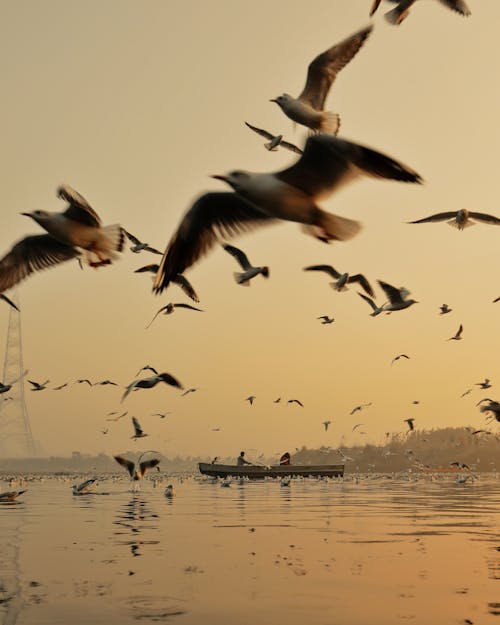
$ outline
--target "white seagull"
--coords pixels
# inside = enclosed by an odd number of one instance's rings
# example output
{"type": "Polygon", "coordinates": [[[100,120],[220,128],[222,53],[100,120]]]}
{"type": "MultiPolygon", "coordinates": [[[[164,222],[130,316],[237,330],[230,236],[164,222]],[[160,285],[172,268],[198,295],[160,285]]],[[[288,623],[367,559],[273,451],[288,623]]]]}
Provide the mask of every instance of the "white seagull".
{"type": "Polygon", "coordinates": [[[324,315],[319,317],[318,316],[317,320],[321,320],[321,324],[325,325],[326,324],[330,324],[334,322],[336,320],[332,317],[327,316],[329,315],[324,315]]]}
{"type": "Polygon", "coordinates": [[[122,466],[125,467],[133,481],[140,481],[143,477],[147,469],[155,467],[160,463],[159,459],[155,458],[143,461],[141,461],[142,457],[147,453],[158,453],[156,452],[146,451],[141,454],[136,462],[133,462],[121,456],[113,456],[116,461],[122,466]]]}
{"type": "MultiPolygon", "coordinates": [[[[416,0],[389,0],[394,4],[398,5],[387,13],[386,12],[385,17],[390,24],[399,25],[409,14],[409,10],[416,0]]],[[[440,3],[455,11],[463,16],[467,16],[471,15],[471,12],[464,0],[439,0],[440,3]]],[[[382,0],[374,0],[370,12],[370,17],[374,14],[378,8],[382,0]]]]}
{"type": "Polygon", "coordinates": [[[176,308],[182,308],[191,310],[195,311],[204,312],[204,310],[195,307],[185,303],[169,303],[162,307],[157,311],[155,315],[151,321],[146,327],[146,329],[149,328],[157,317],[157,316],[161,314],[168,315],[172,314],[176,308]]]}
{"type": "Polygon", "coordinates": [[[389,299],[389,303],[384,306],[384,311],[395,311],[402,310],[418,302],[413,299],[408,299],[409,291],[403,287],[397,288],[385,282],[378,280],[378,283],[384,291],[389,299]]]}
{"type": "Polygon", "coordinates": [[[277,151],[278,146],[289,150],[297,154],[302,154],[302,150],[293,144],[283,140],[283,135],[275,135],[265,130],[253,126],[247,122],[245,122],[246,126],[252,130],[256,133],[268,140],[268,143],[265,143],[264,146],[267,150],[272,151],[277,151]]]}
{"type": "Polygon", "coordinates": [[[440,213],[408,223],[411,224],[446,221],[449,225],[458,229],[459,230],[475,225],[474,220],[493,225],[500,225],[500,219],[494,216],[483,213],[469,211],[466,209],[462,209],[458,211],[440,213]]]}
{"type": "Polygon", "coordinates": [[[171,238],[161,262],[153,284],[153,292],[161,293],[176,276],[192,265],[211,248],[221,238],[232,236],[259,225],[274,223],[279,220],[302,223],[306,232],[323,241],[346,240],[356,235],[361,228],[358,222],[331,214],[319,208],[317,201],[330,195],[341,186],[363,175],[398,180],[403,182],[422,183],[421,177],[413,170],[381,153],[355,143],[329,135],[318,134],[308,137],[303,154],[297,162],[287,169],[273,173],[253,173],[237,170],[225,175],[212,176],[230,185],[235,192],[207,193],[198,198],[182,219],[177,230],[171,238]]]}
{"type": "Polygon", "coordinates": [[[121,399],[121,403],[133,390],[144,388],[148,389],[152,388],[161,382],[163,382],[171,386],[178,388],[182,390],[183,388],[182,384],[170,374],[164,372],[147,378],[143,378],[135,380],[128,385],[121,399]]]}
{"type": "Polygon", "coordinates": [[[324,110],[325,101],[332,85],[337,75],[351,60],[362,46],[372,30],[372,25],[357,32],[319,55],[309,64],[306,83],[302,93],[296,98],[286,93],[270,101],[280,106],[285,115],[295,122],[305,126],[316,132],[337,133],[340,125],[340,119],[338,114],[324,110]]]}
{"type": "Polygon", "coordinates": [[[304,271],[321,271],[326,273],[335,279],[335,282],[329,284],[338,292],[347,290],[347,284],[358,283],[369,295],[373,297],[374,293],[372,288],[365,276],[361,274],[350,275],[349,273],[340,273],[331,265],[320,264],[306,267],[304,267],[304,271]]]}
{"type": "Polygon", "coordinates": [[[68,185],[62,185],[56,193],[70,204],[65,211],[58,213],[40,210],[21,214],[31,218],[47,231],[47,234],[28,236],[16,243],[0,261],[0,293],[10,288],[34,272],[80,256],[83,253],[86,262],[93,268],[109,264],[117,258],[117,252],[122,251],[124,236],[122,228],[118,224],[102,227],[100,219],[85,199],[68,185]]]}
{"type": "Polygon", "coordinates": [[[233,274],[235,279],[238,284],[246,286],[250,286],[251,279],[260,274],[265,278],[269,278],[269,267],[265,266],[252,266],[245,253],[241,250],[229,244],[223,244],[223,248],[237,260],[244,272],[234,272],[233,274]]]}

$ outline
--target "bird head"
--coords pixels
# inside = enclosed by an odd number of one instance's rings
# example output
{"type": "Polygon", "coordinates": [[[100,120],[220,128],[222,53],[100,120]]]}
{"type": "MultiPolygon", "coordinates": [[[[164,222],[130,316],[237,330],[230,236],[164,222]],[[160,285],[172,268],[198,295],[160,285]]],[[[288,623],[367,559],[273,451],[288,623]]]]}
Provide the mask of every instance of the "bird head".
{"type": "Polygon", "coordinates": [[[240,190],[245,187],[245,183],[249,178],[249,173],[241,170],[234,170],[225,175],[211,175],[212,178],[224,181],[236,191],[240,190]]]}
{"type": "Polygon", "coordinates": [[[270,102],[272,102],[276,103],[283,109],[293,100],[292,96],[286,93],[285,93],[275,98],[270,100],[270,102]]]}
{"type": "Polygon", "coordinates": [[[25,212],[21,213],[21,215],[28,216],[41,225],[42,225],[47,222],[51,215],[49,212],[41,210],[35,210],[37,211],[29,212],[25,212]]]}

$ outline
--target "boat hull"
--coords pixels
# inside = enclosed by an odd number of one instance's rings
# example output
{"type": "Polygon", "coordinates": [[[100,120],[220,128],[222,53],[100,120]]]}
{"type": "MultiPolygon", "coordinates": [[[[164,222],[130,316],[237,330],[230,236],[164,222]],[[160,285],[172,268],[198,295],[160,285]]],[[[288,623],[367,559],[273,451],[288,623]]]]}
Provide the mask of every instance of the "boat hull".
{"type": "Polygon", "coordinates": [[[198,463],[199,472],[208,476],[224,478],[228,476],[235,477],[243,477],[251,479],[263,479],[267,477],[299,476],[302,477],[342,477],[344,473],[344,465],[278,465],[268,466],[246,465],[241,466],[204,463],[198,463]]]}

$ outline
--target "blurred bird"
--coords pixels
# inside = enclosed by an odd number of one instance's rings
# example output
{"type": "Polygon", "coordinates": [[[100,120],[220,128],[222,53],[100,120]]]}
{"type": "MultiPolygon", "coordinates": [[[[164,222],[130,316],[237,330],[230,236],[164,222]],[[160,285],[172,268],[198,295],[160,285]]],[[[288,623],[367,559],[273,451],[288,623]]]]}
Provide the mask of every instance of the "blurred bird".
{"type": "MultiPolygon", "coordinates": [[[[389,23],[396,25],[401,24],[404,19],[409,15],[409,10],[416,0],[389,0],[398,5],[393,9],[384,15],[389,23]]],[[[472,13],[464,0],[439,0],[440,3],[455,11],[463,16],[468,16],[472,13]]],[[[376,11],[382,0],[374,0],[370,12],[371,17],[376,11]]]]}
{"type": "Polygon", "coordinates": [[[322,423],[324,427],[325,431],[327,431],[331,423],[331,420],[325,420],[327,421],[323,421],[322,423]]]}
{"type": "Polygon", "coordinates": [[[332,277],[337,281],[330,283],[333,288],[339,292],[347,289],[347,285],[356,282],[373,298],[374,294],[373,289],[365,277],[361,274],[349,275],[349,273],[345,273],[341,274],[330,265],[312,265],[304,268],[304,271],[323,271],[332,277]]]}
{"type": "Polygon", "coordinates": [[[8,392],[13,386],[16,383],[26,376],[28,374],[28,370],[25,370],[20,376],[13,381],[14,382],[3,384],[5,383],[0,382],[0,394],[2,394],[8,392]]]}
{"type": "Polygon", "coordinates": [[[281,402],[281,397],[279,397],[272,402],[276,404],[281,402]]]}
{"type": "Polygon", "coordinates": [[[481,389],[485,390],[489,388],[491,388],[490,380],[487,378],[486,377],[484,381],[479,383],[476,383],[474,384],[480,386],[481,389]]]}
{"type": "Polygon", "coordinates": [[[57,390],[55,391],[61,390],[69,385],[67,384],[69,383],[65,383],[61,385],[53,388],[53,390],[57,390]]]}
{"type": "Polygon", "coordinates": [[[352,429],[352,431],[354,431],[359,427],[362,425],[363,425],[363,423],[359,423],[355,425],[354,425],[352,429]]]}
{"type": "MultiPolygon", "coordinates": [[[[128,413],[128,411],[126,411],[122,413],[115,417],[107,418],[106,421],[113,421],[115,422],[126,416],[128,413]]],[[[111,415],[115,415],[119,413],[116,412],[112,412],[107,414],[111,415]]]]}
{"type": "Polygon", "coordinates": [[[133,416],[132,419],[133,426],[134,430],[134,435],[130,438],[135,439],[140,438],[148,436],[148,434],[144,433],[141,427],[137,418],[133,416]]]}
{"type": "Polygon", "coordinates": [[[28,382],[34,387],[30,390],[33,391],[42,391],[46,389],[48,384],[50,380],[46,380],[45,382],[41,383],[39,383],[35,381],[28,380],[28,382]]]}
{"type": "Polygon", "coordinates": [[[440,314],[443,315],[448,313],[452,311],[452,309],[446,304],[444,304],[440,306],[440,314]]]}
{"type": "Polygon", "coordinates": [[[405,309],[418,301],[412,299],[408,299],[409,291],[403,287],[397,288],[385,282],[378,280],[378,283],[384,291],[389,299],[389,304],[384,305],[384,310],[392,312],[405,309]]]}
{"type": "Polygon", "coordinates": [[[175,494],[174,488],[172,484],[169,484],[166,488],[164,492],[164,496],[168,498],[172,498],[175,494]]]}
{"type": "Polygon", "coordinates": [[[158,416],[162,419],[166,418],[167,415],[172,414],[171,412],[166,412],[164,413],[152,413],[152,416],[158,416]]]}
{"type": "Polygon", "coordinates": [[[494,302],[492,303],[495,303],[499,301],[500,301],[500,296],[498,297],[492,301],[494,302]]]}
{"type": "Polygon", "coordinates": [[[127,231],[123,230],[126,236],[133,245],[133,246],[129,248],[131,252],[135,253],[139,253],[145,251],[156,254],[161,255],[163,253],[152,247],[147,243],[142,242],[133,235],[127,231]]]}
{"type": "Polygon", "coordinates": [[[8,502],[12,502],[16,500],[19,496],[26,492],[26,490],[21,490],[19,491],[9,491],[1,493],[0,494],[0,503],[8,502]]]}
{"type": "Polygon", "coordinates": [[[244,272],[234,272],[233,275],[238,284],[246,286],[250,286],[251,279],[260,274],[265,278],[269,278],[269,268],[266,266],[253,267],[245,253],[241,250],[228,244],[223,244],[223,248],[237,260],[244,272]]]}
{"type": "Polygon", "coordinates": [[[458,210],[460,211],[439,213],[426,218],[414,221],[408,223],[412,224],[421,223],[446,221],[450,225],[460,230],[475,225],[474,220],[493,225],[500,225],[500,219],[494,216],[482,213],[469,211],[465,209],[458,210]]]}
{"type": "Polygon", "coordinates": [[[459,328],[454,336],[453,336],[446,340],[461,340],[462,338],[463,326],[464,325],[460,324],[459,328]]]}
{"type": "Polygon", "coordinates": [[[57,213],[40,210],[21,214],[31,218],[47,231],[47,234],[28,236],[16,243],[0,261],[0,292],[7,290],[24,279],[35,271],[41,270],[80,256],[82,252],[86,262],[94,268],[111,263],[122,249],[124,236],[122,229],[118,224],[102,227],[99,217],[84,198],[67,185],[62,185],[56,193],[70,204],[64,212],[57,213]]]}
{"type": "Polygon", "coordinates": [[[78,485],[72,485],[72,494],[76,496],[91,494],[97,485],[97,478],[92,478],[85,481],[78,485]]]}
{"type": "Polygon", "coordinates": [[[371,402],[357,406],[351,410],[350,415],[352,415],[366,407],[368,407],[372,405],[372,402],[371,402]]]}
{"type": "MultiPolygon", "coordinates": [[[[196,292],[191,284],[184,275],[180,274],[173,277],[171,281],[179,286],[186,295],[196,302],[200,301],[198,296],[196,292]]],[[[154,274],[158,273],[159,265],[157,264],[149,264],[138,269],[133,273],[141,273],[148,272],[154,274]]]]}
{"type": "Polygon", "coordinates": [[[116,461],[121,465],[125,467],[133,481],[140,481],[143,477],[147,469],[155,467],[160,463],[159,459],[155,458],[147,460],[141,462],[141,458],[147,453],[158,453],[148,451],[142,453],[138,458],[137,462],[133,462],[124,458],[121,456],[113,456],[116,461]]]}
{"type": "Polygon", "coordinates": [[[13,308],[18,311],[19,311],[19,309],[17,305],[10,299],[5,295],[2,293],[0,293],[0,299],[4,301],[8,304],[13,308]]]}
{"type": "Polygon", "coordinates": [[[363,294],[358,292],[358,295],[369,304],[372,309],[372,313],[370,313],[370,316],[374,317],[378,315],[384,311],[384,309],[385,303],[381,306],[376,305],[374,301],[374,300],[363,294]]]}
{"type": "Polygon", "coordinates": [[[93,383],[92,387],[93,386],[96,386],[101,385],[99,386],[111,385],[118,386],[118,384],[108,379],[107,379],[93,383]]]}
{"type": "Polygon", "coordinates": [[[372,30],[372,25],[357,32],[319,55],[309,64],[306,85],[297,99],[286,93],[270,101],[279,105],[285,115],[297,123],[304,125],[314,131],[337,134],[340,124],[340,119],[338,114],[323,110],[330,89],[337,75],[351,60],[362,46],[372,30]]]}
{"type": "Polygon", "coordinates": [[[186,389],[181,395],[181,397],[195,392],[200,389],[194,387],[193,387],[186,389]]]}
{"type": "Polygon", "coordinates": [[[408,425],[409,429],[408,431],[410,431],[414,430],[414,423],[415,419],[413,418],[407,418],[409,419],[404,419],[404,423],[405,421],[408,425]]]}
{"type": "Polygon", "coordinates": [[[140,369],[136,374],[136,378],[142,371],[150,371],[156,375],[158,375],[158,371],[156,369],[149,365],[146,365],[140,369]]]}
{"type": "Polygon", "coordinates": [[[252,395],[248,397],[247,397],[245,401],[249,401],[250,405],[253,405],[253,403],[256,398],[257,397],[252,395]]]}
{"type": "Polygon", "coordinates": [[[75,380],[74,384],[86,384],[92,387],[93,385],[89,379],[78,379],[76,380],[75,380]]]}
{"type": "Polygon", "coordinates": [[[122,403],[132,390],[141,389],[148,389],[152,388],[161,382],[163,382],[171,386],[178,388],[182,390],[183,386],[178,380],[168,373],[161,373],[151,377],[138,379],[130,383],[127,387],[121,399],[122,403]]]}
{"type": "Polygon", "coordinates": [[[500,423],[500,402],[495,401],[490,399],[483,399],[480,403],[485,402],[483,401],[488,401],[489,403],[485,405],[481,405],[479,409],[482,412],[491,412],[496,421],[500,423]]]}
{"type": "Polygon", "coordinates": [[[218,193],[207,193],[198,198],[182,219],[178,228],[169,242],[153,284],[153,291],[160,294],[169,284],[173,278],[192,265],[214,245],[219,238],[234,236],[244,230],[282,220],[302,223],[306,231],[322,241],[347,240],[355,236],[360,229],[360,224],[355,221],[327,213],[317,206],[317,201],[330,195],[340,186],[363,175],[415,183],[421,183],[421,178],[416,172],[396,161],[369,148],[329,135],[319,134],[308,137],[303,154],[297,162],[287,169],[274,173],[255,174],[243,171],[233,171],[226,175],[214,177],[223,181],[233,188],[234,192],[218,193]]]}
{"type": "Polygon", "coordinates": [[[294,403],[300,406],[301,407],[303,407],[303,403],[300,400],[296,399],[289,399],[287,402],[287,404],[291,404],[294,403]]]}
{"type": "Polygon", "coordinates": [[[245,122],[246,126],[252,130],[256,133],[268,140],[268,143],[265,143],[264,146],[267,150],[272,151],[277,151],[278,146],[289,150],[293,152],[298,154],[302,154],[302,150],[293,144],[283,140],[283,135],[275,135],[265,130],[256,127],[251,125],[247,122],[245,122]]]}
{"type": "Polygon", "coordinates": [[[467,395],[471,392],[472,392],[473,389],[471,388],[469,389],[467,389],[463,394],[462,392],[461,397],[463,397],[467,395]]]}
{"type": "Polygon", "coordinates": [[[402,358],[409,359],[411,358],[408,355],[404,354],[399,354],[392,359],[391,364],[391,365],[395,362],[402,358]]]}
{"type": "Polygon", "coordinates": [[[318,317],[317,320],[321,320],[321,324],[330,324],[334,322],[336,320],[332,317],[325,315],[322,316],[318,317]]]}
{"type": "Polygon", "coordinates": [[[155,319],[156,319],[158,315],[162,314],[167,315],[172,314],[176,308],[182,308],[191,310],[195,311],[204,312],[203,310],[190,305],[185,303],[168,303],[168,304],[160,308],[155,315],[151,321],[146,327],[146,329],[150,327],[155,319]]]}

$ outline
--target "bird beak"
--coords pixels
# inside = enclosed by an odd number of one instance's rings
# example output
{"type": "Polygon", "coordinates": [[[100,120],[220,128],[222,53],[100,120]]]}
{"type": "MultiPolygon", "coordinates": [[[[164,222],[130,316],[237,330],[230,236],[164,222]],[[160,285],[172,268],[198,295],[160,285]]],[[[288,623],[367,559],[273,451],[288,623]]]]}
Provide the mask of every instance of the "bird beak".
{"type": "Polygon", "coordinates": [[[271,99],[268,101],[272,102],[277,103],[277,99],[271,99]]]}
{"type": "Polygon", "coordinates": [[[26,212],[21,212],[23,213],[19,213],[24,216],[32,217],[32,213],[26,212]]]}
{"type": "Polygon", "coordinates": [[[227,183],[228,181],[228,180],[227,176],[221,175],[211,175],[210,177],[215,179],[223,181],[227,183]]]}

